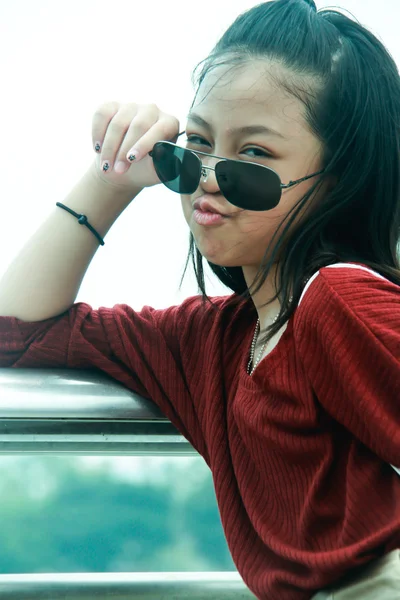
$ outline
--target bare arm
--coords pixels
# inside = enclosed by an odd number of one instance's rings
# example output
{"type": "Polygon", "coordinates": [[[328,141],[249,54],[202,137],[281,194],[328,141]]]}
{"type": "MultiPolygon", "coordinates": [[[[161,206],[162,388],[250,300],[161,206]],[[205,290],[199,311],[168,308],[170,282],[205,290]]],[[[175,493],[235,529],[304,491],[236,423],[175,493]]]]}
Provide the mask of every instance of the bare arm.
{"type": "MultiPolygon", "coordinates": [[[[68,208],[86,216],[91,226],[103,237],[124,210],[142,189],[160,183],[149,154],[158,140],[178,139],[179,122],[176,118],[161,111],[156,105],[122,104],[113,101],[101,105],[94,114],[92,125],[92,138],[93,148],[99,141],[101,149],[92,165],[63,202],[68,208]],[[113,168],[120,160],[125,164],[122,173],[113,168]],[[103,172],[102,165],[106,162],[110,168],[103,172]]],[[[0,281],[0,317],[15,317],[25,321],[40,321],[57,316],[70,308],[74,302],[86,271],[99,246],[98,240],[88,228],[79,224],[76,218],[61,208],[55,206],[53,212],[23,248],[0,281]]]]}
{"type": "MultiPolygon", "coordinates": [[[[87,227],[79,224],[76,218],[59,207],[54,206],[54,210],[27,243],[8,269],[0,282],[0,316],[13,316],[25,321],[40,321],[56,316],[69,309],[74,302],[86,271],[99,246],[97,239],[87,227]]],[[[123,188],[119,190],[102,182],[95,174],[93,165],[62,202],[77,213],[85,214],[91,224],[103,238],[112,225],[136,195],[123,188]]]]}

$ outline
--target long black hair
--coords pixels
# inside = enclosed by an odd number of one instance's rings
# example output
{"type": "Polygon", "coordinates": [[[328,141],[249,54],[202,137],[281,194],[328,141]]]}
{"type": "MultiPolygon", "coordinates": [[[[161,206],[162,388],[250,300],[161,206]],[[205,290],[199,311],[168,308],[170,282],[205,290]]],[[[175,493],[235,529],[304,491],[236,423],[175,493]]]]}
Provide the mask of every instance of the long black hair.
{"type": "MultiPolygon", "coordinates": [[[[233,302],[250,298],[250,294],[259,290],[279,257],[275,278],[276,294],[267,304],[280,297],[281,310],[277,321],[267,329],[262,341],[267,341],[285,324],[295,310],[307,279],[324,266],[338,262],[355,262],[364,264],[400,286],[400,192],[399,188],[400,76],[394,60],[379,40],[360,24],[335,10],[327,9],[317,10],[313,0],[277,0],[260,4],[240,15],[222,36],[208,57],[195,67],[191,79],[198,89],[208,72],[220,65],[240,66],[261,58],[272,59],[295,74],[290,81],[279,80],[279,84],[304,104],[306,121],[323,146],[322,167],[326,174],[334,177],[336,184],[311,211],[307,203],[323,183],[325,177],[320,178],[296,204],[281,224],[287,223],[272,250],[271,246],[280,228],[275,233],[267,249],[252,286],[248,289],[241,267],[222,267],[206,261],[220,281],[234,292],[231,298],[233,302]],[[291,228],[290,235],[285,235],[300,212],[302,217],[299,225],[291,228]],[[293,302],[288,301],[293,293],[293,302]]],[[[202,256],[190,231],[189,250],[181,285],[191,258],[202,299],[212,303],[205,290],[202,256]]]]}

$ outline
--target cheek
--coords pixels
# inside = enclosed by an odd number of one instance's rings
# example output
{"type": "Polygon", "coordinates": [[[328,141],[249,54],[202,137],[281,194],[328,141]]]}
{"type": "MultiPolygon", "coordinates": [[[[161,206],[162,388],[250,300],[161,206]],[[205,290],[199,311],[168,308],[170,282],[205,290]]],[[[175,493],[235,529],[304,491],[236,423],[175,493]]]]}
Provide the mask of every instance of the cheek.
{"type": "Polygon", "coordinates": [[[193,212],[191,197],[190,195],[181,195],[181,204],[184,215],[186,220],[189,221],[190,217],[193,212]]]}
{"type": "Polygon", "coordinates": [[[272,233],[273,234],[279,225],[287,211],[282,209],[280,205],[269,211],[246,211],[242,213],[238,222],[238,228],[241,234],[248,236],[248,238],[254,240],[255,238],[268,236],[272,233]]]}

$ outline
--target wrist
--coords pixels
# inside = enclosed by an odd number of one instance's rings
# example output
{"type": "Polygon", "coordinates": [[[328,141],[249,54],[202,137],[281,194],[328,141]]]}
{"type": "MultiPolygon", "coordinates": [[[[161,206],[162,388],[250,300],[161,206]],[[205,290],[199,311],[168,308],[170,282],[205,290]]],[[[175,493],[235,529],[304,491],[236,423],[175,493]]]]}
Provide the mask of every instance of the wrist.
{"type": "Polygon", "coordinates": [[[103,175],[99,170],[95,162],[93,162],[87,172],[88,176],[92,181],[94,187],[99,195],[107,200],[111,198],[119,200],[128,204],[142,191],[142,188],[127,188],[126,184],[119,184],[109,180],[106,175],[103,175]]]}
{"type": "Polygon", "coordinates": [[[111,183],[105,182],[96,174],[94,168],[90,167],[62,203],[75,212],[85,216],[90,224],[98,233],[103,238],[116,220],[139,192],[129,190],[125,187],[115,185],[111,183]]]}

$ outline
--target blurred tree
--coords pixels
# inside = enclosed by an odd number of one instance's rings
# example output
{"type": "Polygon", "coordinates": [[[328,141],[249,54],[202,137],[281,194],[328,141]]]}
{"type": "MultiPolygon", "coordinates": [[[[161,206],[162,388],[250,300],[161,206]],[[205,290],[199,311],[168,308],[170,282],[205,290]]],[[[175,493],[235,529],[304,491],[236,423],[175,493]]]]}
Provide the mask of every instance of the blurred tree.
{"type": "Polygon", "coordinates": [[[187,498],[183,510],[185,521],[186,529],[194,534],[198,551],[202,556],[212,558],[213,566],[209,570],[226,571],[236,570],[227,545],[219,515],[212,478],[211,475],[205,482],[200,490],[191,490],[190,494],[187,498]]]}
{"type": "MultiPolygon", "coordinates": [[[[31,456],[9,462],[7,468],[0,468],[0,523],[0,573],[7,573],[141,571],[234,570],[234,566],[229,553],[221,526],[211,477],[200,479],[180,496],[176,492],[178,486],[174,486],[174,468],[169,466],[169,483],[165,487],[121,481],[105,469],[86,471],[78,467],[71,457],[35,457],[31,456]]],[[[182,483],[182,467],[176,469],[175,476],[182,483]]]]}

